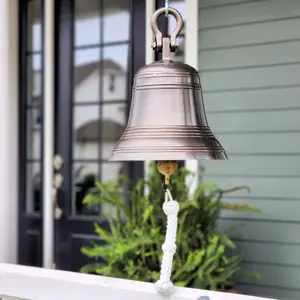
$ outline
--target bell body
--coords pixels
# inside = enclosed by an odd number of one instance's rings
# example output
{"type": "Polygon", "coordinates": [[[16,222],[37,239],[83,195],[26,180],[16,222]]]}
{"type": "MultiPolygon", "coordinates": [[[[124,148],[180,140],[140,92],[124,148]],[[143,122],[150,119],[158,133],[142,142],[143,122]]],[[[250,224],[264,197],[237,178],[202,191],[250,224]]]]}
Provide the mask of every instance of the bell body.
{"type": "Polygon", "coordinates": [[[213,159],[225,159],[227,158],[224,150],[212,133],[208,125],[203,104],[200,80],[198,73],[195,69],[188,65],[170,60],[163,60],[145,66],[136,73],[134,80],[130,113],[128,123],[124,133],[118,142],[110,157],[110,160],[117,161],[156,160],[190,160],[213,159]]]}

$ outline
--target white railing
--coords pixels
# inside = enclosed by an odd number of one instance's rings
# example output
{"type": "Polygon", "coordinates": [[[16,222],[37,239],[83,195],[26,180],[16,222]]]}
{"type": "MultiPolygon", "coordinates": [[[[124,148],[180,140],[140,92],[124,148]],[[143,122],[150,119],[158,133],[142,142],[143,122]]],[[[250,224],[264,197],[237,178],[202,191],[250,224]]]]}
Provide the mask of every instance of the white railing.
{"type": "Polygon", "coordinates": [[[171,296],[165,297],[158,294],[155,289],[154,284],[113,278],[62,271],[7,264],[0,264],[0,300],[7,300],[19,299],[28,300],[92,300],[96,299],[103,300],[160,300],[167,298],[170,300],[264,300],[264,298],[233,294],[186,288],[175,288],[174,292],[171,296]]]}

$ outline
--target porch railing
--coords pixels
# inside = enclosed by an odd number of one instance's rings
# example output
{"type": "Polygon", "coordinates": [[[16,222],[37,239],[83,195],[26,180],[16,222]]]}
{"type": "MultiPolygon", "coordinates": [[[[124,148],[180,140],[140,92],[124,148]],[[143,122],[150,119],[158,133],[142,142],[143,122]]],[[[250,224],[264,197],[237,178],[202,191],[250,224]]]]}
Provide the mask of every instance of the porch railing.
{"type": "Polygon", "coordinates": [[[153,284],[128,280],[91,275],[62,271],[7,264],[0,264],[0,300],[16,299],[37,300],[91,300],[95,299],[108,300],[160,300],[167,298],[170,300],[264,300],[264,298],[202,290],[176,287],[174,292],[171,296],[165,297],[157,294],[153,284]]]}

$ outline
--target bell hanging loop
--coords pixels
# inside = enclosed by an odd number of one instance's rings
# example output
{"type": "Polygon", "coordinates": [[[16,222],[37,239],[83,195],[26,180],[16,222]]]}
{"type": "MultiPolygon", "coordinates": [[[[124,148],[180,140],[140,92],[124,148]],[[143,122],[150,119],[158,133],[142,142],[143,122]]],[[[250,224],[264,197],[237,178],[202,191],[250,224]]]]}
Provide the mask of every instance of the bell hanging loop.
{"type": "Polygon", "coordinates": [[[157,51],[158,52],[163,52],[163,48],[168,48],[171,52],[175,52],[178,46],[178,44],[176,40],[177,37],[180,33],[183,27],[183,19],[180,13],[175,9],[167,7],[168,8],[161,8],[154,12],[152,16],[151,23],[151,27],[153,32],[155,36],[155,40],[152,45],[153,50],[157,51]],[[157,25],[158,17],[167,13],[174,16],[176,20],[176,26],[169,37],[163,37],[161,31],[159,30],[157,25]]]}

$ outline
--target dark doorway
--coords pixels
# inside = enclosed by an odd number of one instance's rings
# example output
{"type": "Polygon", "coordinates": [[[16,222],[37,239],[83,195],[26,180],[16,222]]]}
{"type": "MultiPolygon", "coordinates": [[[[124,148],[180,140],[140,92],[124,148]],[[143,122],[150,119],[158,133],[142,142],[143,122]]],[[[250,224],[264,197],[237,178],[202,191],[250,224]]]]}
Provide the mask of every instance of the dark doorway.
{"type": "Polygon", "coordinates": [[[42,262],[42,219],[41,215],[42,177],[42,161],[43,157],[42,140],[42,132],[43,126],[42,117],[43,93],[42,95],[43,72],[43,36],[42,32],[43,24],[43,1],[31,0],[33,1],[19,1],[19,64],[20,68],[19,73],[19,84],[20,90],[19,95],[19,263],[27,265],[37,266],[41,266],[42,262]]]}
{"type": "Polygon", "coordinates": [[[126,123],[131,94],[132,78],[137,69],[145,64],[145,0],[103,1],[62,0],[59,4],[57,16],[59,25],[57,29],[58,45],[57,51],[58,63],[57,76],[56,153],[62,157],[64,162],[61,172],[64,180],[58,195],[59,204],[64,213],[62,218],[56,221],[56,267],[60,269],[78,271],[88,260],[80,253],[80,248],[97,237],[93,234],[93,221],[105,222],[105,207],[88,207],[81,202],[87,193],[93,190],[95,178],[101,181],[115,180],[122,170],[126,170],[131,178],[143,176],[143,163],[116,163],[108,162],[108,157],[114,145],[121,135],[126,123]]]}
{"type": "MultiPolygon", "coordinates": [[[[121,170],[125,170],[132,179],[143,176],[143,163],[108,163],[108,156],[114,144],[120,136],[126,123],[130,100],[133,75],[145,62],[145,0],[126,0],[122,1],[102,0],[55,0],[56,19],[55,41],[56,53],[56,76],[55,153],[61,157],[64,165],[57,171],[63,178],[63,182],[58,191],[58,204],[64,214],[55,223],[55,264],[57,269],[77,271],[89,261],[79,252],[82,246],[97,238],[93,233],[93,225],[95,221],[105,222],[105,207],[88,207],[82,204],[83,197],[94,188],[94,179],[105,181],[115,179],[121,170]]],[[[20,194],[19,263],[41,267],[42,258],[42,175],[43,150],[41,143],[42,139],[43,117],[42,113],[43,99],[42,91],[43,81],[42,71],[43,67],[42,31],[43,25],[42,0],[20,1],[20,154],[20,194]]]]}

